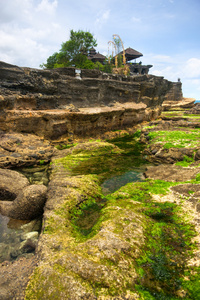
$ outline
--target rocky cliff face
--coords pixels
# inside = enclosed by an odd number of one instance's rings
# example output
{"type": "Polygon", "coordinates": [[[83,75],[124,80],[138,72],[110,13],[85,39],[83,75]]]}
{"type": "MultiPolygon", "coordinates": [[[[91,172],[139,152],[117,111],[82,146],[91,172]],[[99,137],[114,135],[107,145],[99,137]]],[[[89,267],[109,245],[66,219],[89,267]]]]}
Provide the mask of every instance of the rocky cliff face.
{"type": "Polygon", "coordinates": [[[161,111],[161,105],[165,98],[165,94],[171,89],[172,83],[160,77],[149,75],[144,75],[132,77],[126,77],[115,75],[104,74],[97,70],[82,70],[81,75],[81,80],[76,78],[74,68],[67,68],[51,70],[41,70],[19,67],[0,62],[0,129],[4,131],[10,131],[32,133],[51,139],[56,139],[63,136],[68,137],[72,135],[94,135],[98,132],[117,129],[121,129],[125,127],[132,126],[143,121],[147,121],[158,117],[161,111]]]}
{"type": "Polygon", "coordinates": [[[185,108],[192,108],[194,105],[195,99],[191,98],[185,98],[183,97],[182,88],[182,84],[179,80],[178,82],[173,82],[172,85],[171,89],[167,92],[165,100],[163,103],[163,110],[181,110],[185,108]]]}

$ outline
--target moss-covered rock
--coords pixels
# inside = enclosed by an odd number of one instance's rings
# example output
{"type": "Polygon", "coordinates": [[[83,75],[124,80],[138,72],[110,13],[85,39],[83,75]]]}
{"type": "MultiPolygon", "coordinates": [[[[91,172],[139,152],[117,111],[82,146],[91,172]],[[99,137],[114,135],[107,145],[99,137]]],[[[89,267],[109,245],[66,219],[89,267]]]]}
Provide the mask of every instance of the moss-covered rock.
{"type": "MultiPolygon", "coordinates": [[[[199,212],[187,208],[188,202],[171,191],[170,187],[180,183],[158,180],[149,180],[139,183],[129,183],[114,193],[106,196],[102,195],[100,186],[101,176],[104,171],[94,167],[98,172],[90,175],[85,163],[85,173],[81,165],[87,161],[91,168],[91,159],[110,156],[107,154],[121,155],[122,149],[111,144],[102,142],[78,144],[73,148],[60,151],[52,161],[52,172],[48,189],[48,198],[45,208],[43,228],[43,232],[40,237],[38,248],[39,263],[32,276],[26,290],[26,300],[41,299],[157,299],[198,299],[199,291],[197,285],[198,280],[197,264],[188,264],[188,260],[193,256],[197,258],[198,247],[193,243],[197,235],[194,223],[191,223],[193,216],[199,212]],[[190,279],[194,282],[196,293],[188,283],[190,279]],[[192,276],[188,275],[191,270],[192,276]]],[[[102,177],[106,178],[105,172],[102,177]]]]}

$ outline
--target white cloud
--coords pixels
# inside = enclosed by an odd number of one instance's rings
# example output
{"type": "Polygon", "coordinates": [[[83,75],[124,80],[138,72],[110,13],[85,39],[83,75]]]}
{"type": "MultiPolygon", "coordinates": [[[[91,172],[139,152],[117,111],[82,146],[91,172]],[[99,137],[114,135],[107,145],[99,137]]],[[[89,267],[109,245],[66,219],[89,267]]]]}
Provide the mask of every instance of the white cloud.
{"type": "Polygon", "coordinates": [[[102,11],[99,13],[95,22],[96,25],[100,26],[107,22],[108,18],[109,20],[110,14],[110,10],[105,10],[107,11],[102,11]]]}
{"type": "Polygon", "coordinates": [[[52,2],[51,2],[48,0],[42,0],[40,4],[38,5],[37,10],[37,11],[41,11],[48,14],[53,14],[55,11],[57,7],[58,3],[58,2],[59,1],[55,0],[52,2]]]}
{"type": "Polygon", "coordinates": [[[191,59],[187,60],[185,66],[183,68],[184,76],[189,78],[193,78],[200,77],[200,59],[196,58],[189,58],[191,59]]]}
{"type": "Polygon", "coordinates": [[[163,55],[159,54],[161,55],[153,55],[151,59],[156,62],[159,63],[171,63],[172,61],[172,57],[167,55],[163,55]]]}

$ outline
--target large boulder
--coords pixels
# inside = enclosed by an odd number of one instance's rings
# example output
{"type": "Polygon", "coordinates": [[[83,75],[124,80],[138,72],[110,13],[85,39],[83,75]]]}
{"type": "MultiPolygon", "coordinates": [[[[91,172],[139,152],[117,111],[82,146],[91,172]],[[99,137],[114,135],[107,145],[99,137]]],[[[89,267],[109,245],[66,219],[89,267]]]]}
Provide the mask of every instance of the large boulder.
{"type": "Polygon", "coordinates": [[[15,171],[4,169],[0,169],[0,200],[9,201],[10,201],[14,200],[22,189],[29,185],[29,182],[27,178],[21,174],[15,171]]]}
{"type": "Polygon", "coordinates": [[[29,220],[33,219],[39,216],[43,213],[43,209],[46,199],[47,186],[41,185],[30,185],[28,179],[23,175],[15,171],[4,169],[0,169],[0,214],[4,215],[14,219],[29,220]]]}
{"type": "Polygon", "coordinates": [[[18,195],[15,200],[11,202],[9,201],[2,201],[0,204],[0,213],[14,219],[29,220],[34,219],[39,216],[43,213],[43,209],[46,199],[46,197],[47,187],[43,185],[31,185],[26,187],[18,194],[18,195]]]}

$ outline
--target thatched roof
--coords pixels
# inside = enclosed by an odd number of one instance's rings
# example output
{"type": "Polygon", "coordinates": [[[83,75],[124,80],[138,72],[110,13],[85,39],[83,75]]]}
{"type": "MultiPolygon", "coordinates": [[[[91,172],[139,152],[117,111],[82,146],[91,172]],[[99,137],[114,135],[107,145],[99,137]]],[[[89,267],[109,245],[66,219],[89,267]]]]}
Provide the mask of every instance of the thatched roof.
{"type": "Polygon", "coordinates": [[[92,60],[93,62],[100,61],[98,62],[103,62],[106,58],[106,57],[98,52],[98,53],[95,52],[97,51],[93,48],[90,49],[90,55],[89,53],[88,59],[92,60]]]}
{"type": "MultiPolygon", "coordinates": [[[[129,47],[130,48],[125,49],[125,56],[127,61],[129,61],[140,57],[144,55],[143,54],[129,47]]],[[[123,51],[122,51],[118,54],[121,55],[123,54],[123,51]]]]}

